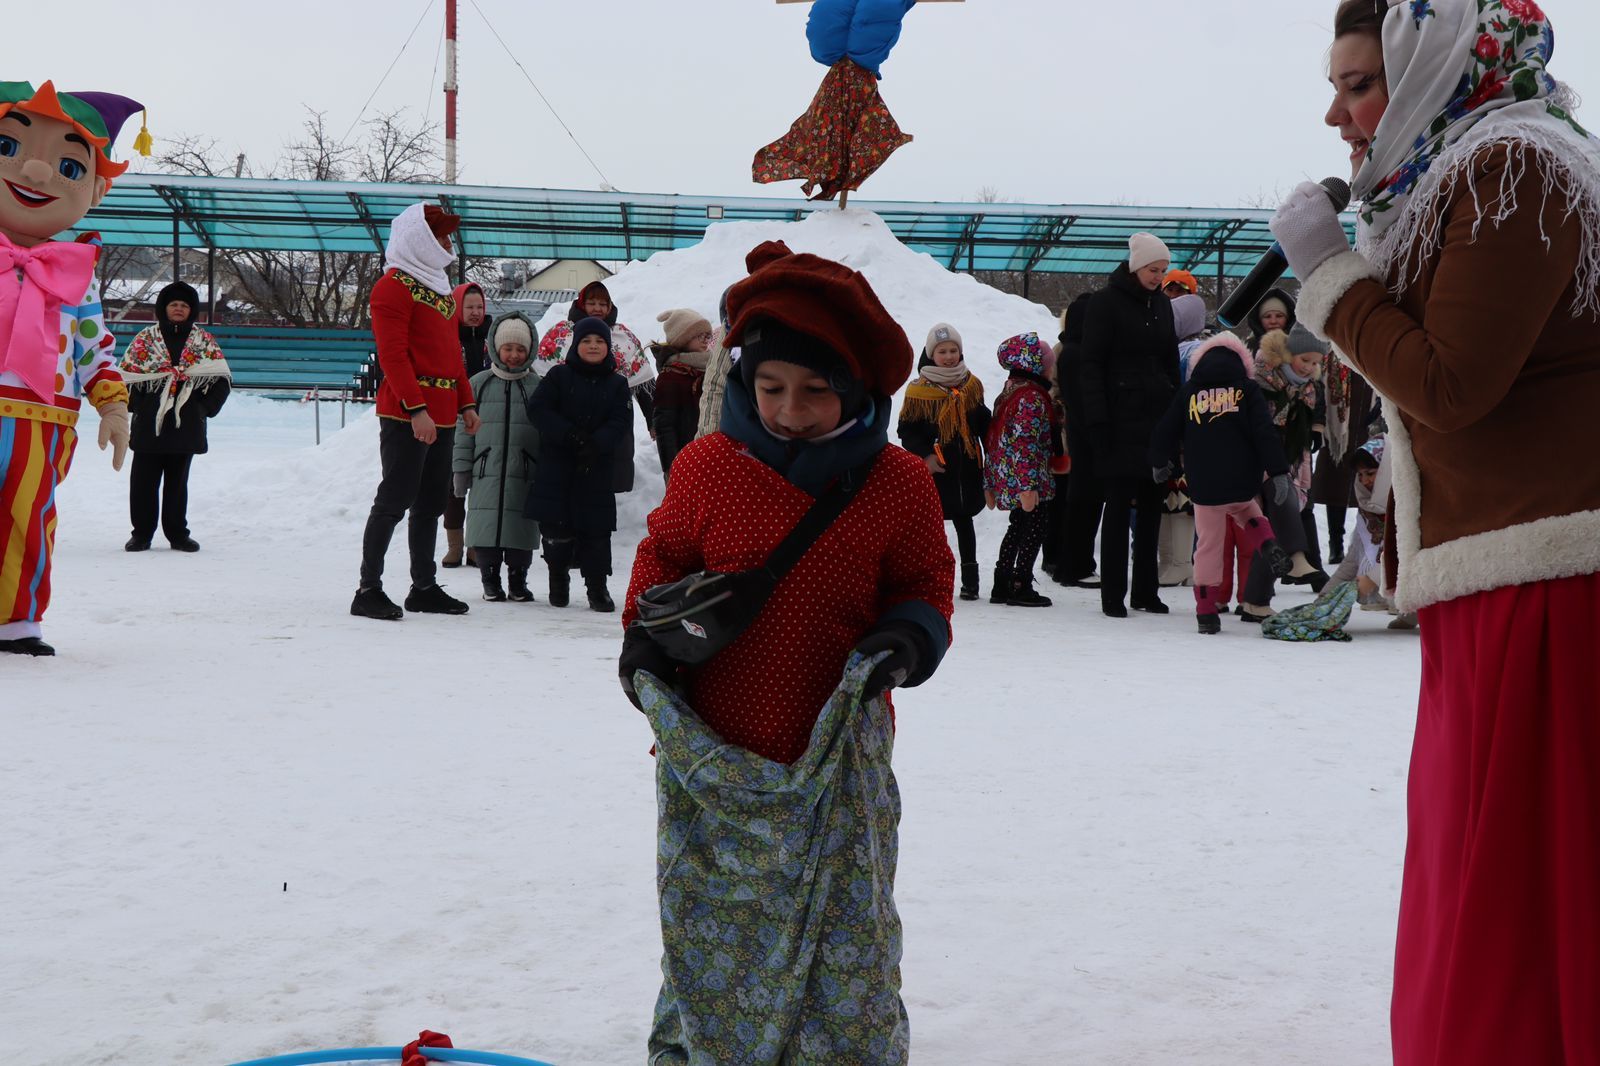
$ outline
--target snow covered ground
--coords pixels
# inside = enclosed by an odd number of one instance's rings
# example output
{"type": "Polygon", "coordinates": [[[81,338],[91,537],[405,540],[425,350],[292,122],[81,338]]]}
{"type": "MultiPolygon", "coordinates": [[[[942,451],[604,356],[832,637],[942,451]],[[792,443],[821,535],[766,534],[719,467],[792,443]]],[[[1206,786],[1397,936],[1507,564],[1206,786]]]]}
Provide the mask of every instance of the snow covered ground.
{"type": "MultiPolygon", "coordinates": [[[[659,975],[653,876],[654,805],[649,731],[616,684],[617,617],[549,608],[537,569],[534,605],[473,603],[471,615],[384,624],[350,618],[362,526],[377,476],[376,424],[367,413],[314,449],[309,408],[244,395],[230,400],[192,477],[191,523],[203,552],[126,555],[126,482],[89,443],[62,492],[56,599],[46,625],[59,659],[0,661],[0,703],[10,752],[0,767],[0,1015],[13,1060],[43,1066],[214,1064],[310,1048],[403,1043],[425,1027],[450,1033],[460,1046],[525,1054],[565,1066],[639,1063],[659,975]]],[[[1172,616],[1104,620],[1095,593],[1049,587],[1057,606],[1041,611],[959,604],[954,647],[933,682],[899,696],[897,770],[905,799],[897,898],[905,925],[904,980],[916,1062],[938,1064],[1355,1064],[1387,1061],[1387,1001],[1418,653],[1415,635],[1385,632],[1386,615],[1357,614],[1352,645],[1282,645],[1235,621],[1217,638],[1196,635],[1186,590],[1167,590],[1172,616]]],[[[889,263],[885,300],[917,339],[940,316],[966,330],[975,366],[1005,332],[1049,326],[1048,311],[976,286],[963,304],[917,263],[889,263]]],[[[615,594],[661,483],[642,433],[640,486],[623,509],[615,594]]],[[[627,323],[670,289],[658,257],[613,286],[627,323]]],[[[684,252],[680,280],[705,274],[703,310],[713,309],[742,234],[716,263],[684,252]]],[[[881,263],[893,254],[867,225],[859,252],[881,263]]],[[[404,588],[403,535],[390,554],[391,587],[404,588]]],[[[992,559],[1001,524],[985,516],[979,551],[992,559]]],[[[472,591],[474,574],[444,572],[454,592],[472,591]]]]}

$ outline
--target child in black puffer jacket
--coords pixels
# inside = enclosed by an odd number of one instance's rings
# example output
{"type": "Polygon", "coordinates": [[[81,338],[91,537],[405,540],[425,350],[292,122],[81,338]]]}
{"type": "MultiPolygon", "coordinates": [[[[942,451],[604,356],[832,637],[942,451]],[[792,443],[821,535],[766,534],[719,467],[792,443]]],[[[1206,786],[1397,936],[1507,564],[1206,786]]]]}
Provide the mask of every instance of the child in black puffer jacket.
{"type": "Polygon", "coordinates": [[[580,320],[573,328],[573,341],[563,362],[551,369],[526,403],[539,436],[542,451],[524,514],[540,523],[550,585],[550,604],[564,608],[569,601],[569,570],[575,564],[585,579],[589,605],[594,611],[609,612],[615,609],[606,584],[611,567],[610,540],[617,523],[613,478],[616,453],[631,440],[632,414],[628,382],[615,372],[610,330],[604,321],[593,317],[580,320]]]}

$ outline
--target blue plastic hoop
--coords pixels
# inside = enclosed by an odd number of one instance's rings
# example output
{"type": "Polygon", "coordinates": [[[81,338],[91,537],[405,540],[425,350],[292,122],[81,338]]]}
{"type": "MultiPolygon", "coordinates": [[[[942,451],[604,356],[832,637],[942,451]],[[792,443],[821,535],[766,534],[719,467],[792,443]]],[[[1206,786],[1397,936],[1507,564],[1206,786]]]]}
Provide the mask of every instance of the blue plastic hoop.
{"type": "MultiPolygon", "coordinates": [[[[398,1064],[404,1047],[387,1047],[334,1049],[287,1054],[238,1062],[230,1066],[317,1066],[321,1064],[347,1063],[388,1060],[398,1064]]],[[[547,1062],[511,1055],[455,1048],[424,1047],[417,1049],[425,1058],[439,1062],[477,1064],[481,1066],[552,1066],[547,1062]]]]}

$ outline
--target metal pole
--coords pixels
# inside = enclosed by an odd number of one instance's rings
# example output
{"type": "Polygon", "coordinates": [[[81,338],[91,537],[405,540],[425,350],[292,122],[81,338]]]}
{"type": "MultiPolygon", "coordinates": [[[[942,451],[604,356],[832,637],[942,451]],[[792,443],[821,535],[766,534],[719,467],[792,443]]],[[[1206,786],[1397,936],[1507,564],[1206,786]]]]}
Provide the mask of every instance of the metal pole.
{"type": "Polygon", "coordinates": [[[1225,278],[1226,240],[1219,242],[1217,250],[1216,293],[1216,302],[1219,310],[1227,296],[1224,292],[1225,278]]]}
{"type": "Polygon", "coordinates": [[[447,184],[454,185],[457,180],[457,39],[457,0],[446,0],[446,69],[444,86],[445,102],[445,179],[447,184]]]}
{"type": "Polygon", "coordinates": [[[172,225],[172,264],[173,282],[181,281],[180,270],[180,219],[176,208],[174,207],[172,225]]]}
{"type": "Polygon", "coordinates": [[[213,325],[215,321],[216,299],[215,270],[216,251],[215,247],[208,248],[207,269],[208,302],[207,319],[207,326],[213,325]]]}
{"type": "Polygon", "coordinates": [[[1031,271],[1025,270],[1023,274],[1022,296],[1026,299],[1030,298],[1030,289],[1031,271]]]}
{"type": "Polygon", "coordinates": [[[320,445],[320,399],[318,389],[313,387],[310,394],[314,409],[315,439],[316,444],[320,445]]]}

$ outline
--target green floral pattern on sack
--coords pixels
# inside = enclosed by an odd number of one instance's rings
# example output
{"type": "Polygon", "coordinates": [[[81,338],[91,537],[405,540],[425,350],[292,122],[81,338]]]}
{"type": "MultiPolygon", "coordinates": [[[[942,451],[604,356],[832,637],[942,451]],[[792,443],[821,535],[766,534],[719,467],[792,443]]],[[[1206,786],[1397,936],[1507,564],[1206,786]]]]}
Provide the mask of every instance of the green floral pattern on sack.
{"type": "Polygon", "coordinates": [[[893,901],[900,799],[890,764],[893,731],[885,700],[861,701],[862,688],[875,661],[853,656],[838,688],[818,716],[807,752],[791,766],[773,762],[723,741],[677,696],[644,671],[635,675],[636,689],[657,737],[658,886],[664,947],[663,982],[649,1044],[651,1066],[821,1066],[825,1064],[904,1064],[909,1058],[909,1024],[900,996],[901,925],[893,901]]]}

